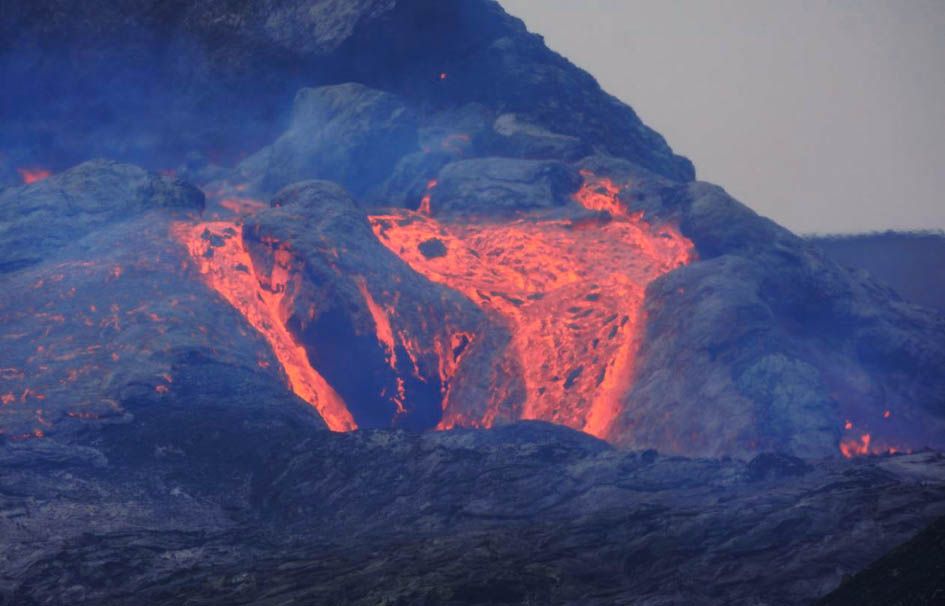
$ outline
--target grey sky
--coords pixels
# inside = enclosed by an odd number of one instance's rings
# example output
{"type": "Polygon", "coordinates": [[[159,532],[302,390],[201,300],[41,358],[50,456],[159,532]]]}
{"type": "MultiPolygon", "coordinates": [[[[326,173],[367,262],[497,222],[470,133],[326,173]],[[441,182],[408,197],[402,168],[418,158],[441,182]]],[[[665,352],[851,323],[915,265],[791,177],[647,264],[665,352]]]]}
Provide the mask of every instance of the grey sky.
{"type": "Polygon", "coordinates": [[[819,0],[500,0],[504,7],[546,38],[548,45],[594,75],[606,90],[632,105],[644,121],[664,135],[674,150],[693,159],[700,179],[718,183],[746,204],[797,232],[845,232],[895,228],[945,229],[945,0],[819,0]]]}

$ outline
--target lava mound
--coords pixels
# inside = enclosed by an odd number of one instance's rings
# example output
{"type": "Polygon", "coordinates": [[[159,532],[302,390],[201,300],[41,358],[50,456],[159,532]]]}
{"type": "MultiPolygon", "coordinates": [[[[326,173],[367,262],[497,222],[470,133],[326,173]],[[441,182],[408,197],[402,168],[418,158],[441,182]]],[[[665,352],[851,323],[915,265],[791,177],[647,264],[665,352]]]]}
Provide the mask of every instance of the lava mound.
{"type": "Polygon", "coordinates": [[[88,7],[85,20],[70,19],[51,0],[19,6],[4,23],[3,72],[12,79],[35,67],[8,104],[19,120],[4,121],[6,176],[25,182],[0,191],[2,270],[2,434],[15,441],[69,435],[75,424],[122,418],[141,402],[195,395],[173,372],[195,355],[275,394],[265,403],[305,401],[329,429],[490,427],[523,419],[559,423],[623,446],[692,455],[748,455],[769,450],[802,456],[849,456],[945,446],[945,322],[939,314],[903,302],[890,289],[832,263],[814,247],[730,198],[721,188],[694,181],[692,167],[632,113],[491,2],[358,2],[333,22],[334,3],[317,1],[307,13],[289,2],[260,21],[253,9],[208,2],[161,11],[140,0],[120,20],[109,6],[88,7]],[[128,165],[98,162],[67,168],[79,154],[102,153],[163,170],[165,177],[128,165]],[[151,77],[154,90],[146,98],[107,92],[129,87],[131,78],[151,77]],[[37,121],[61,131],[63,140],[35,143],[37,121]],[[56,104],[29,96],[41,85],[64,87],[56,104]],[[100,78],[102,89],[89,95],[72,85],[78,77],[100,78]],[[221,136],[204,132],[210,106],[221,136]],[[89,60],[78,61],[68,48],[86,49],[89,60]],[[175,110],[152,120],[157,105],[175,110]],[[173,135],[154,138],[172,120],[173,135]],[[100,136],[80,144],[91,128],[100,136]]]}

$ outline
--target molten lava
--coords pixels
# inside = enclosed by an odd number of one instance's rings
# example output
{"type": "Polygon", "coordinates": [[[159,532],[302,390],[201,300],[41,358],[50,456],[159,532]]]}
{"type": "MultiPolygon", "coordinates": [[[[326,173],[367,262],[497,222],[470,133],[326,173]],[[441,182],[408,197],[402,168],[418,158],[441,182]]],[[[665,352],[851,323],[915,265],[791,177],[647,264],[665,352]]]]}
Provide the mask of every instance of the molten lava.
{"type": "Polygon", "coordinates": [[[438,184],[437,180],[433,179],[427,182],[427,184],[425,193],[421,200],[418,212],[425,215],[431,215],[431,205],[432,193],[438,184]]]}
{"type": "MultiPolygon", "coordinates": [[[[653,227],[639,214],[629,214],[618,199],[619,187],[587,172],[584,186],[575,196],[575,201],[587,208],[611,213],[597,220],[580,222],[531,216],[500,223],[482,219],[456,223],[429,218],[429,198],[436,183],[431,183],[419,212],[404,211],[370,217],[378,239],[424,277],[462,293],[498,321],[507,326],[513,340],[502,366],[519,369],[527,393],[520,418],[545,420],[606,437],[632,384],[635,358],[644,321],[643,306],[646,286],[654,279],[693,260],[694,245],[671,226],[653,227]]],[[[490,426],[506,411],[499,410],[500,397],[496,394],[482,418],[471,418],[447,402],[440,428],[459,425],[490,426]]]]}
{"type": "Polygon", "coordinates": [[[251,257],[244,244],[240,226],[231,222],[220,221],[194,224],[178,223],[173,228],[174,236],[185,245],[208,285],[226,299],[268,342],[286,374],[291,388],[298,396],[316,408],[330,429],[334,431],[346,431],[356,429],[356,424],[342,399],[319,373],[312,368],[306,352],[286,327],[285,321],[299,277],[292,265],[292,255],[286,247],[278,244],[274,253],[275,263],[270,276],[258,275],[251,257]]]}
{"type": "Polygon", "coordinates": [[[24,185],[25,184],[32,184],[50,177],[53,173],[49,170],[44,168],[19,168],[17,170],[24,185]]]}
{"type": "Polygon", "coordinates": [[[845,458],[851,458],[854,456],[862,456],[870,453],[871,434],[865,433],[858,438],[853,438],[842,440],[839,446],[841,453],[845,458]]]}
{"type": "MultiPolygon", "coordinates": [[[[853,421],[845,420],[843,428],[847,435],[840,440],[839,449],[843,457],[848,459],[858,456],[889,454],[894,454],[898,452],[912,453],[912,450],[888,445],[889,439],[877,438],[870,432],[864,430],[853,434],[854,426],[853,421]]],[[[888,421],[893,414],[888,409],[882,412],[882,419],[888,421]]]]}

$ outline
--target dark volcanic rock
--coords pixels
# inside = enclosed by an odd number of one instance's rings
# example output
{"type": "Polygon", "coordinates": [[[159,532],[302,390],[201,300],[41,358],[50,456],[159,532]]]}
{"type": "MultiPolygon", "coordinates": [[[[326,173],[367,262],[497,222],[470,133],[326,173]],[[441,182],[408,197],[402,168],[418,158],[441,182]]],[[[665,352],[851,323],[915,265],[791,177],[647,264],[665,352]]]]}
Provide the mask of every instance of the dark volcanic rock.
{"type": "Polygon", "coordinates": [[[77,4],[60,0],[4,3],[0,36],[0,81],[17,84],[6,89],[2,138],[24,154],[25,161],[59,166],[100,154],[159,167],[176,166],[183,154],[194,149],[229,161],[256,150],[283,128],[287,103],[300,87],[356,82],[403,96],[414,106],[442,110],[473,102],[489,108],[492,120],[511,112],[519,123],[531,125],[530,141],[513,144],[534,149],[537,129],[576,139],[583,145],[629,159],[660,174],[686,181],[694,177],[692,163],[674,155],[662,137],[644,125],[630,108],[602,91],[592,77],[553,52],[492,0],[332,0],[234,3],[215,0],[188,3],[133,0],[117,5],[105,2],[77,4]]]}
{"type": "Polygon", "coordinates": [[[541,125],[528,122],[517,114],[508,113],[498,116],[495,120],[493,126],[495,149],[505,155],[516,157],[543,159],[550,158],[575,161],[592,153],[594,149],[578,137],[560,134],[541,125]]]}
{"type": "MultiPolygon", "coordinates": [[[[171,7],[133,0],[118,10],[98,3],[71,12],[54,0],[12,7],[3,26],[3,73],[20,83],[8,105],[21,120],[4,121],[4,128],[26,128],[31,142],[43,148],[36,121],[75,134],[105,115],[109,129],[122,124],[122,117],[158,102],[183,138],[205,129],[206,107],[216,109],[227,136],[209,137],[186,150],[215,163],[207,144],[226,146],[229,135],[248,134],[236,154],[259,147],[255,135],[281,129],[282,99],[300,85],[288,130],[227,175],[231,186],[262,196],[298,179],[331,178],[355,193],[360,204],[419,207],[427,195],[434,215],[497,220],[519,212],[565,206],[580,182],[579,169],[588,169],[620,186],[620,203],[655,225],[674,222],[695,246],[699,261],[664,276],[648,288],[646,329],[635,366],[636,380],[607,436],[617,444],[686,454],[750,456],[768,450],[808,456],[838,453],[841,441],[873,439],[867,450],[882,452],[945,444],[945,325],[940,317],[902,303],[888,289],[836,266],[811,246],[709,185],[689,182],[693,171],[625,106],[603,93],[590,77],[553,53],[496,4],[482,0],[387,2],[242,3],[202,2],[171,7]],[[96,75],[107,64],[112,75],[95,89],[135,90],[123,78],[144,79],[164,92],[152,99],[99,98],[75,82],[96,75]],[[50,80],[65,88],[59,106],[44,106],[33,87],[50,80]],[[56,44],[87,50],[89,60],[80,66],[56,44]],[[77,98],[80,105],[74,125],[55,118],[77,98]],[[132,64],[111,64],[114,54],[132,49],[132,64]],[[141,67],[153,58],[160,74],[141,67]],[[60,82],[58,70],[76,72],[60,82]]],[[[362,211],[324,190],[307,192],[305,202],[267,210],[246,221],[243,233],[261,267],[273,269],[280,242],[300,262],[290,329],[333,386],[348,394],[372,427],[389,422],[406,388],[412,406],[426,411],[414,427],[430,427],[448,394],[476,420],[486,391],[514,385],[496,419],[517,419],[522,407],[520,368],[492,369],[494,351],[508,341],[507,328],[454,291],[421,278],[379,245],[362,211]],[[466,381],[472,391],[466,396],[450,390],[466,381]]],[[[37,259],[20,229],[11,238],[13,269],[37,259]]],[[[449,255],[435,232],[415,244],[427,260],[449,255]]],[[[121,130],[121,142],[154,141],[139,130],[121,130]]],[[[409,214],[376,221],[379,232],[392,221],[411,221],[409,214]]],[[[581,370],[569,368],[560,379],[569,385],[581,370]]],[[[219,168],[194,168],[191,174],[219,174],[219,168]]],[[[137,121],[152,125],[146,110],[137,121]]]]}
{"type": "Polygon", "coordinates": [[[817,602],[818,606],[896,606],[937,604],[945,602],[945,518],[940,518],[912,539],[901,545],[850,579],[845,579],[840,587],[822,600],[817,602]]]}
{"type": "Polygon", "coordinates": [[[829,454],[840,439],[855,439],[869,432],[874,449],[942,447],[945,429],[945,317],[902,302],[891,290],[863,276],[844,270],[806,242],[727,196],[721,188],[696,182],[683,188],[662,188],[654,215],[676,213],[683,233],[693,240],[702,260],[664,276],[651,285],[647,297],[648,323],[635,385],[614,434],[618,443],[639,447],[666,448],[666,443],[688,453],[729,454],[775,450],[802,456],[829,454]],[[668,405],[674,411],[672,424],[664,417],[668,405]],[[851,420],[854,428],[845,431],[843,420],[851,420]],[[679,445],[680,436],[686,436],[686,446],[679,445]]]}
{"type": "Polygon", "coordinates": [[[150,209],[201,211],[204,206],[204,195],[200,190],[182,181],[148,172],[136,166],[96,159],[34,184],[0,190],[0,273],[17,270],[52,258],[60,254],[62,248],[77,241],[114,222],[134,217],[150,209]]]}
{"type": "Polygon", "coordinates": [[[445,214],[457,215],[472,214],[499,217],[524,211],[560,206],[568,203],[571,195],[580,187],[582,181],[576,170],[560,162],[552,161],[519,160],[507,158],[482,158],[456,162],[446,165],[438,174],[436,186],[431,195],[431,210],[434,215],[445,214]]]}
{"type": "Polygon", "coordinates": [[[829,236],[812,236],[807,239],[825,252],[828,257],[849,268],[868,271],[874,278],[893,287],[904,299],[945,313],[945,234],[932,232],[886,232],[884,233],[829,236]]]}
{"type": "Polygon", "coordinates": [[[259,461],[251,483],[236,491],[222,478],[207,478],[202,494],[180,481],[173,452],[153,460],[147,475],[131,473],[112,462],[103,470],[75,465],[40,476],[34,462],[0,467],[0,530],[17,543],[1,555],[0,595],[10,604],[275,604],[279,603],[594,604],[633,603],[742,604],[794,604],[808,602],[838,586],[843,576],[865,565],[943,513],[945,465],[939,455],[925,454],[849,462],[821,461],[802,476],[758,479],[744,463],[643,456],[616,451],[597,440],[561,427],[529,423],[487,431],[318,433],[297,442],[275,426],[264,433],[276,443],[295,442],[259,461]],[[47,538],[50,523],[56,525],[56,538],[47,538]],[[719,570],[725,570],[726,583],[718,583],[719,570]]]}
{"type": "Polygon", "coordinates": [[[271,145],[259,151],[237,166],[235,179],[252,183],[256,190],[271,194],[294,182],[310,179],[325,179],[338,182],[357,194],[364,193],[386,178],[402,156],[417,149],[416,119],[402,101],[393,95],[354,84],[300,90],[295,99],[291,124],[288,130],[271,145]]]}

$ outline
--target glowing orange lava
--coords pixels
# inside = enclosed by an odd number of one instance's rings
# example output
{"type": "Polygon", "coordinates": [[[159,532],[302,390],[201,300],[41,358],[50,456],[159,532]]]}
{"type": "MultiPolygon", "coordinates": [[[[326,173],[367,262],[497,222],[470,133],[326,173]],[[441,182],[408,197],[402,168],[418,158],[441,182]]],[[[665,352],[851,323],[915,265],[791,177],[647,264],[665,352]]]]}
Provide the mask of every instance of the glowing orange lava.
{"type": "Polygon", "coordinates": [[[184,244],[210,287],[220,294],[267,340],[286,373],[291,389],[301,398],[316,408],[332,431],[348,431],[358,428],[342,399],[320,374],[311,367],[305,350],[287,329],[285,322],[299,275],[293,271],[291,254],[286,247],[275,243],[274,257],[275,261],[271,275],[259,275],[244,244],[240,226],[231,222],[220,221],[194,224],[178,223],[173,228],[174,236],[184,244]]]}
{"type": "Polygon", "coordinates": [[[438,183],[436,179],[431,179],[427,184],[425,193],[421,200],[418,212],[425,215],[432,215],[431,206],[432,192],[436,187],[438,183]]]}
{"type": "Polygon", "coordinates": [[[50,177],[52,173],[50,170],[42,168],[18,168],[17,170],[23,183],[26,184],[32,184],[50,177]]]}
{"type": "Polygon", "coordinates": [[[605,211],[614,216],[621,216],[626,214],[626,210],[622,205],[618,198],[620,187],[613,183],[610,179],[598,177],[588,170],[582,170],[580,173],[586,183],[574,196],[575,200],[587,209],[605,211]]]}
{"type": "MultiPolygon", "coordinates": [[[[653,227],[639,214],[629,214],[617,198],[619,186],[588,173],[575,201],[593,210],[607,210],[611,216],[587,221],[556,220],[531,216],[508,222],[493,222],[485,219],[459,222],[438,221],[428,216],[428,205],[422,204],[419,212],[403,211],[369,218],[378,239],[422,276],[460,292],[508,328],[513,340],[502,366],[519,369],[527,392],[520,417],[563,424],[605,438],[632,384],[635,358],[644,321],[643,306],[646,286],[656,278],[693,260],[694,245],[671,226],[653,227]]],[[[501,399],[496,394],[481,418],[469,418],[458,403],[446,403],[441,429],[459,425],[490,426],[507,411],[498,410],[501,399]]]]}
{"type": "MultiPolygon", "coordinates": [[[[843,457],[848,459],[858,456],[893,454],[900,452],[912,453],[912,449],[904,449],[894,446],[888,446],[889,441],[881,436],[877,438],[870,432],[861,430],[859,435],[848,434],[840,440],[839,449],[843,457]]],[[[846,420],[843,425],[843,429],[848,432],[854,429],[853,421],[846,420]]],[[[891,410],[883,410],[882,417],[885,421],[892,417],[891,410]]]]}
{"type": "Polygon", "coordinates": [[[851,458],[854,456],[862,456],[870,453],[871,434],[866,433],[857,438],[853,438],[842,440],[839,446],[841,453],[845,458],[851,458]]]}

